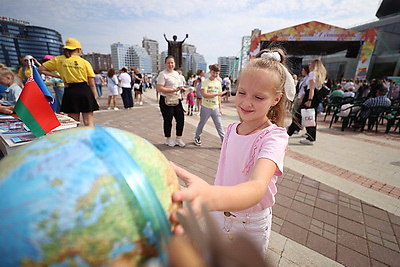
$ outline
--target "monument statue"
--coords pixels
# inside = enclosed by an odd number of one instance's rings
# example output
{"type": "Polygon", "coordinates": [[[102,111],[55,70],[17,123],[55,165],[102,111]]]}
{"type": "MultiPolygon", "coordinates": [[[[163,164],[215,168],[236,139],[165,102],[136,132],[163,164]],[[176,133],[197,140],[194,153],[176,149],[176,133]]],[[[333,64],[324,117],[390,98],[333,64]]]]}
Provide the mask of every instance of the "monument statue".
{"type": "Polygon", "coordinates": [[[168,44],[168,55],[170,55],[174,56],[175,60],[175,64],[177,69],[181,68],[182,66],[182,45],[187,38],[188,38],[188,34],[186,34],[185,38],[181,41],[177,41],[177,36],[175,35],[173,35],[173,40],[168,40],[165,34],[164,33],[164,37],[168,44]]]}

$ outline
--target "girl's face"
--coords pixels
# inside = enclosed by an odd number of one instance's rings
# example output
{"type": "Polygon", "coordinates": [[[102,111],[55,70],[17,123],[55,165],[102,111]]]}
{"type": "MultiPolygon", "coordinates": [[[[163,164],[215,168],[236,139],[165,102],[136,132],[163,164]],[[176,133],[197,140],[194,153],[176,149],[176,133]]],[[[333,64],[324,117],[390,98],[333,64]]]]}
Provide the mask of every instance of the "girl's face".
{"type": "Polygon", "coordinates": [[[309,65],[310,72],[311,71],[315,70],[314,69],[315,63],[313,62],[312,61],[309,65]]]}
{"type": "Polygon", "coordinates": [[[165,63],[166,67],[167,70],[169,71],[173,71],[175,67],[175,62],[173,58],[168,58],[165,63]]]}
{"type": "Polygon", "coordinates": [[[305,69],[303,67],[302,69],[301,73],[302,71],[302,75],[303,77],[307,76],[307,73],[305,69]]]}
{"type": "Polygon", "coordinates": [[[5,76],[0,76],[0,84],[1,84],[8,87],[12,84],[13,80],[13,77],[10,75],[3,75],[5,76]]]}
{"type": "Polygon", "coordinates": [[[264,122],[270,108],[278,103],[282,97],[282,93],[276,93],[277,78],[275,74],[265,70],[247,70],[241,74],[235,101],[235,105],[241,120],[250,124],[258,125],[264,122]]]}

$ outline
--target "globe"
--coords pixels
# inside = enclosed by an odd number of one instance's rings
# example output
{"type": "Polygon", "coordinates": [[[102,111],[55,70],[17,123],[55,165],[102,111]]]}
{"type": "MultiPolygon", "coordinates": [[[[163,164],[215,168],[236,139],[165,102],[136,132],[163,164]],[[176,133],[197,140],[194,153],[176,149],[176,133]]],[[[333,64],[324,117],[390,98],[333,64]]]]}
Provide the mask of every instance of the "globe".
{"type": "Polygon", "coordinates": [[[83,127],[63,131],[45,136],[16,150],[0,161],[0,266],[102,266],[122,262],[138,265],[156,261],[163,266],[167,261],[167,247],[172,228],[168,221],[169,215],[178,208],[171,200],[171,193],[179,189],[178,180],[169,162],[157,148],[141,137],[119,129],[96,126],[95,128],[83,127]]]}

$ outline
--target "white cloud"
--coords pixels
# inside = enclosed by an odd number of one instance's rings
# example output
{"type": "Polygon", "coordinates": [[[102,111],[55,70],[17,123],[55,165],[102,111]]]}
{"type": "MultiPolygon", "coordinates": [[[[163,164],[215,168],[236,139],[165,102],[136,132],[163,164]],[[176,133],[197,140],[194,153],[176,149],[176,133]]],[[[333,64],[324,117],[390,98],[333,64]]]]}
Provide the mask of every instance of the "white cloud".
{"type": "Polygon", "coordinates": [[[380,0],[287,0],[283,1],[273,0],[243,0],[239,1],[221,0],[168,0],[164,1],[152,0],[129,1],[125,0],[72,0],[68,1],[58,0],[41,0],[39,4],[30,0],[20,0],[18,1],[3,1],[2,8],[4,13],[0,15],[30,21],[32,25],[36,25],[51,28],[60,32],[64,39],[74,37],[81,41],[85,52],[93,52],[110,53],[110,45],[115,42],[130,44],[140,44],[144,36],[159,41],[161,51],[167,48],[163,33],[170,39],[176,34],[181,41],[187,32],[189,36],[186,42],[195,45],[199,53],[203,54],[209,64],[216,62],[218,56],[237,56],[240,50],[241,38],[245,35],[250,35],[253,28],[258,28],[264,33],[315,20],[341,27],[349,27],[374,20],[380,0]]]}

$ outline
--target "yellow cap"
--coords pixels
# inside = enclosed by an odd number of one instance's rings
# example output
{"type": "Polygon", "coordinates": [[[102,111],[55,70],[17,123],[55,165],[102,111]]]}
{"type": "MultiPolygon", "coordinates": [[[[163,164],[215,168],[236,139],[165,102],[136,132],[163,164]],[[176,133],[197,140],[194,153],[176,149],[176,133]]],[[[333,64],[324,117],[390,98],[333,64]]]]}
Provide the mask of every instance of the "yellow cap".
{"type": "Polygon", "coordinates": [[[65,49],[74,50],[78,48],[82,48],[81,45],[79,41],[73,38],[70,38],[66,40],[66,45],[64,47],[65,49]]]}

